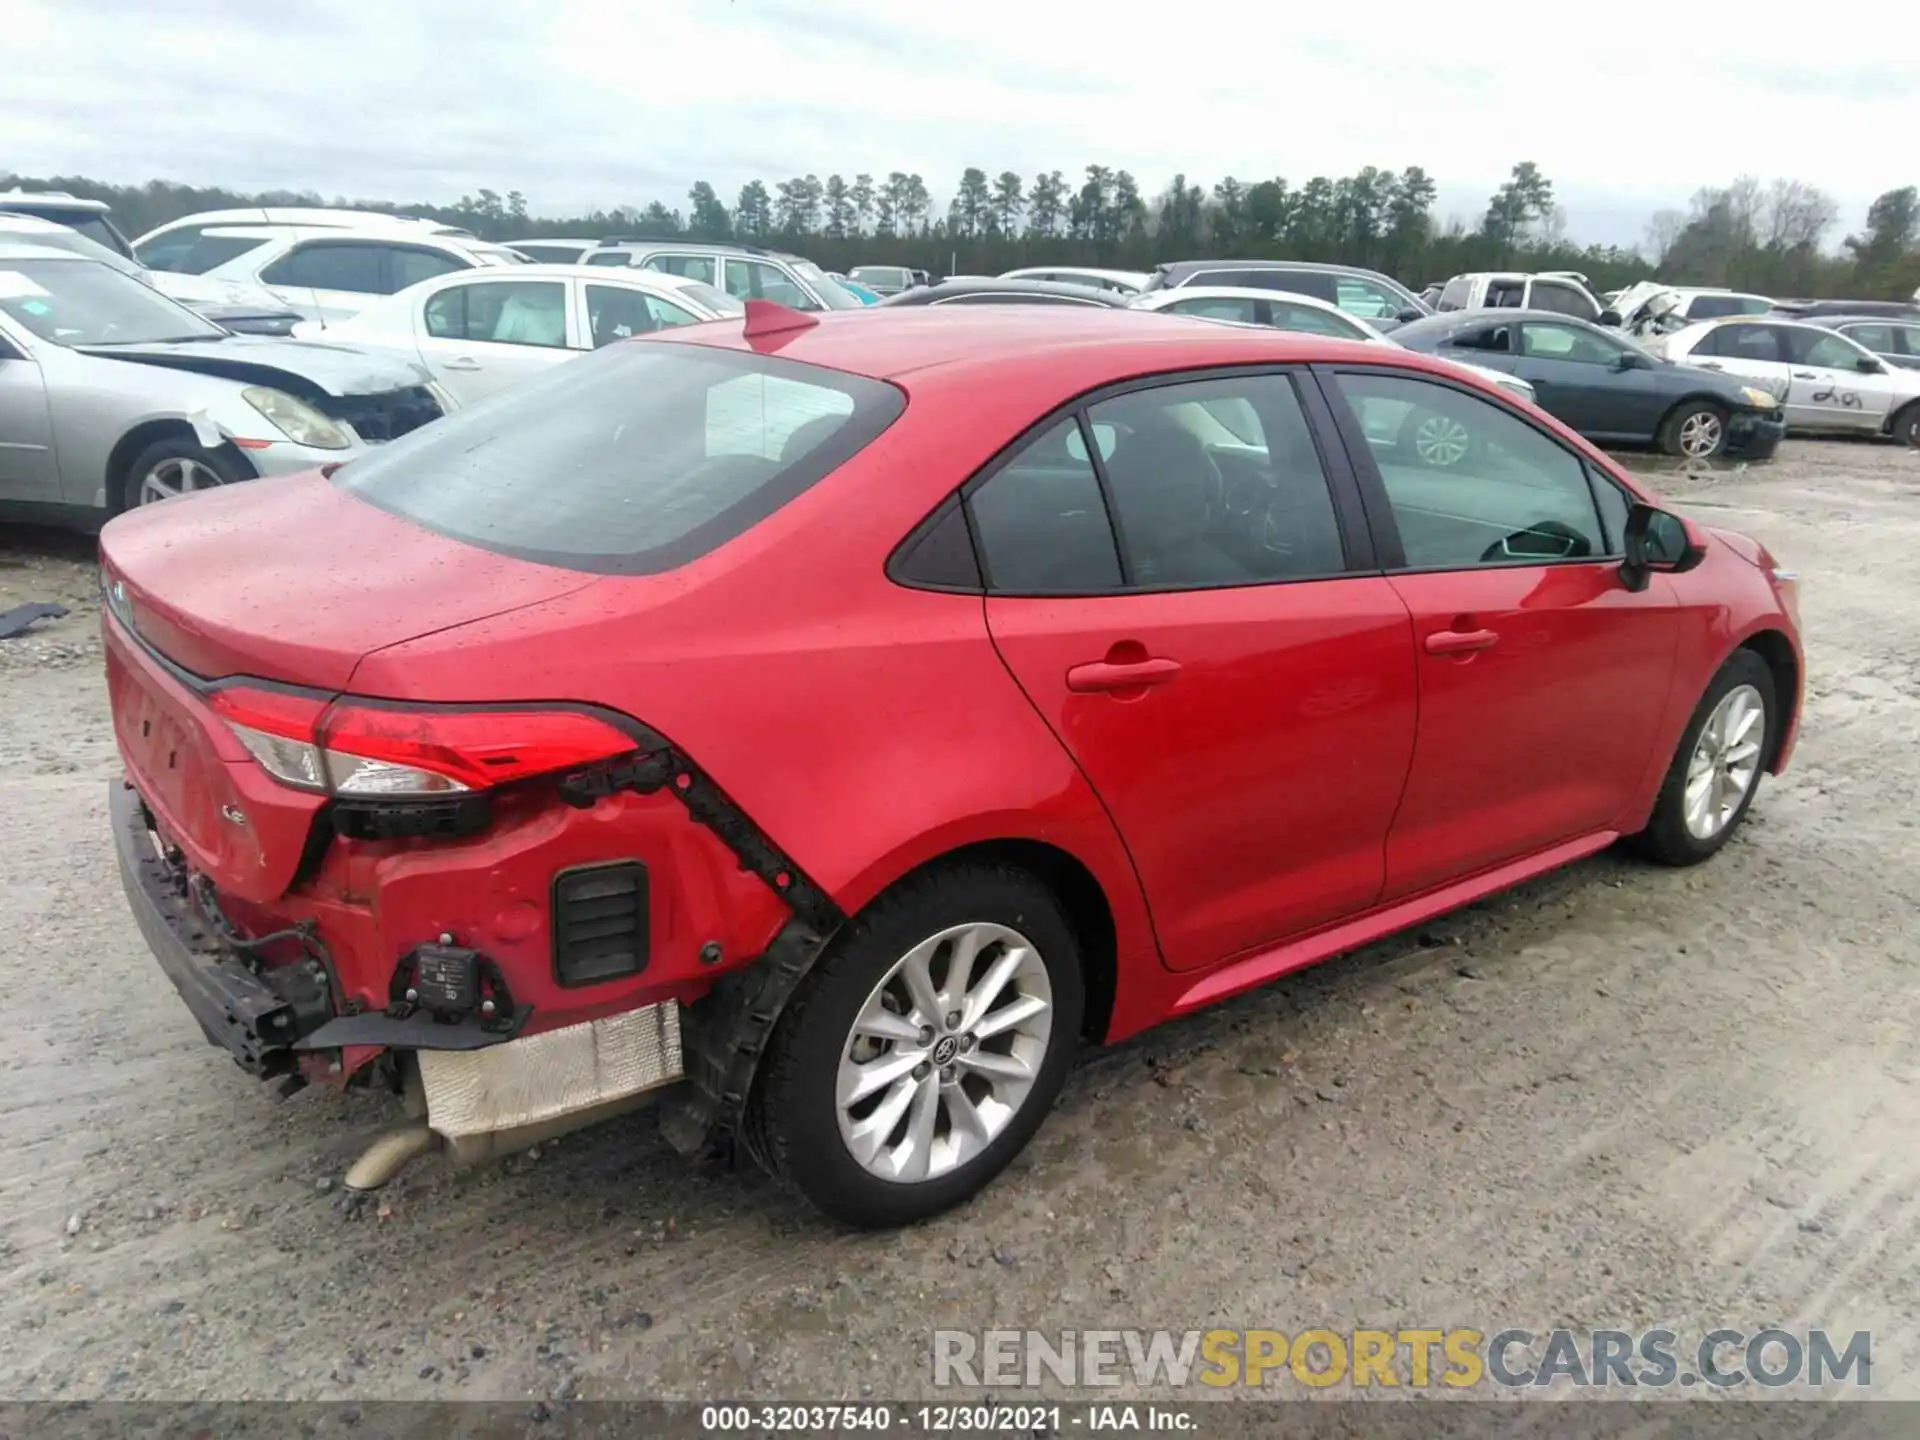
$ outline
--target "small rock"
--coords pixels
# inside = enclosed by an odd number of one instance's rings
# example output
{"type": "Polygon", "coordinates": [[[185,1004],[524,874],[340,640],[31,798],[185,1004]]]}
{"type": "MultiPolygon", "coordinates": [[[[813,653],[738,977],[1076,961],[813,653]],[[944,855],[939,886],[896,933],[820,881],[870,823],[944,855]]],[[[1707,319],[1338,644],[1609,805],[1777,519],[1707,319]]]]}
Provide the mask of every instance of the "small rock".
{"type": "Polygon", "coordinates": [[[1765,1197],[1766,1203],[1777,1208],[1786,1209],[1795,1208],[1793,1200],[1777,1194],[1770,1194],[1765,1197]]]}
{"type": "Polygon", "coordinates": [[[753,1345],[743,1337],[735,1340],[731,1348],[732,1359],[742,1371],[751,1369],[755,1358],[755,1350],[753,1345]]]}
{"type": "Polygon", "coordinates": [[[1814,1234],[1823,1233],[1825,1228],[1822,1222],[1816,1219],[1802,1219],[1798,1224],[1798,1230],[1803,1233],[1814,1234]]]}
{"type": "Polygon", "coordinates": [[[315,1186],[316,1192],[321,1195],[327,1195],[333,1192],[335,1183],[333,1177],[328,1176],[319,1178],[315,1186]]]}
{"type": "Polygon", "coordinates": [[[1182,1123],[1186,1129],[1199,1133],[1205,1133],[1211,1128],[1205,1118],[1196,1114],[1189,1114],[1184,1118],[1182,1123]]]}
{"type": "Polygon", "coordinates": [[[487,1347],[481,1344],[474,1344],[470,1346],[469,1353],[471,1358],[477,1360],[486,1358],[488,1353],[487,1347]]]}
{"type": "Polygon", "coordinates": [[[160,1308],[162,1314],[172,1315],[181,1313],[185,1308],[184,1302],[177,1299],[166,1301],[160,1308]]]}
{"type": "Polygon", "coordinates": [[[1016,1252],[1008,1247],[1002,1246],[995,1249],[993,1257],[996,1262],[1003,1267],[1012,1268],[1019,1262],[1016,1252]]]}
{"type": "Polygon", "coordinates": [[[83,1228],[84,1220],[82,1214],[76,1213],[69,1216],[65,1224],[65,1234],[69,1236],[77,1236],[83,1228]]]}
{"type": "Polygon", "coordinates": [[[549,1407],[543,1402],[537,1402],[531,1407],[530,1417],[535,1423],[544,1424],[550,1420],[552,1413],[549,1407]]]}
{"type": "Polygon", "coordinates": [[[439,1373],[438,1367],[429,1364],[421,1367],[418,1373],[420,1379],[436,1379],[439,1373]]]}
{"type": "Polygon", "coordinates": [[[1462,978],[1473,980],[1480,980],[1484,978],[1479,967],[1472,965],[1460,965],[1455,972],[1462,978]]]}
{"type": "Polygon", "coordinates": [[[1331,1090],[1325,1087],[1317,1087],[1314,1093],[1316,1097],[1323,1102],[1334,1102],[1337,1098],[1336,1094],[1331,1090]]]}

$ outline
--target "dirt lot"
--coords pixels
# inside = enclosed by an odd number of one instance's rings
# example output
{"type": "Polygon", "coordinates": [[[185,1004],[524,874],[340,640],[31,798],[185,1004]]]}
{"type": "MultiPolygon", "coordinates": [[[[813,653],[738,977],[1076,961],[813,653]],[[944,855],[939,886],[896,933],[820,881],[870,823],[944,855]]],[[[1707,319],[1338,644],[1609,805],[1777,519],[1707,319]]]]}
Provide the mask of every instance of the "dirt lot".
{"type": "Polygon", "coordinates": [[[339,1177],[388,1112],[370,1097],[274,1099],[202,1040],[124,914],[103,814],[114,755],[104,709],[87,542],[0,528],[0,610],[23,599],[64,599],[74,615],[0,647],[0,812],[10,821],[0,926],[0,1395],[23,1398],[310,1397],[914,1396],[928,1394],[934,1327],[1445,1326],[1821,1326],[1875,1331],[1875,1394],[1920,1398],[1920,1285],[1910,1259],[1920,1235],[1920,1061],[1913,1024],[1920,814],[1920,455],[1869,445],[1793,443],[1767,468],[1663,481],[1702,518],[1750,530],[1802,572],[1811,704],[1794,772],[1767,786],[1743,835],[1707,868],[1666,873],[1608,854],[1434,925],[1088,1059],[1027,1157],[971,1207],[908,1234],[859,1237],[831,1229],[752,1173],[692,1172],[666,1152],[643,1115],[474,1173],[417,1165],[376,1206],[347,1203],[339,1177]]]}

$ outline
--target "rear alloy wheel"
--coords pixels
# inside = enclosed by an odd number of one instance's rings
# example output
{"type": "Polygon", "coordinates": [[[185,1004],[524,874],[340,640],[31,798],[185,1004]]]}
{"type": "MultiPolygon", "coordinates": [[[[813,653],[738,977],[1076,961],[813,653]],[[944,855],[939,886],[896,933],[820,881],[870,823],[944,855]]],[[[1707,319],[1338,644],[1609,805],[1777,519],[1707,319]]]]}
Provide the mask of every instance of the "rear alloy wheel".
{"type": "Polygon", "coordinates": [[[168,438],[147,447],[133,460],[122,483],[122,509],[130,509],[216,488],[251,478],[243,462],[184,438],[168,438]]]}
{"type": "Polygon", "coordinates": [[[1690,460],[1708,460],[1720,455],[1726,447],[1728,435],[1726,413],[1717,406],[1704,402],[1689,402],[1677,408],[1663,423],[1658,438],[1659,446],[1666,453],[1690,460]]]}
{"type": "Polygon", "coordinates": [[[1756,653],[1739,649],[1717,672],[1691,719],[1663,785],[1648,826],[1633,841],[1642,852],[1663,863],[1679,866],[1699,863],[1717,852],[1737,829],[1753,799],[1777,732],[1775,687],[1770,669],[1756,653]]]}
{"type": "Polygon", "coordinates": [[[754,1100],[749,1133],[758,1157],[834,1217],[865,1227],[910,1223],[947,1209],[978,1191],[1017,1153],[1039,1126],[1065,1078],[1080,1028],[1083,992],[1074,937],[1048,890],[1024,871],[968,865],[911,880],[853,923],[812,972],[776,1027],[754,1100]]]}

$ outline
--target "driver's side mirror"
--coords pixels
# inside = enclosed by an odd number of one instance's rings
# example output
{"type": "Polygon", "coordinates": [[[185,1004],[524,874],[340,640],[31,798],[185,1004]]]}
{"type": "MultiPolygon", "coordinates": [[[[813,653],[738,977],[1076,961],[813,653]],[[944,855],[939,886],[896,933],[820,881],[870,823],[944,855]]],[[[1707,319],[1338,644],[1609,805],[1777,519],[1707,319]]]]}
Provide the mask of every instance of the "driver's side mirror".
{"type": "Polygon", "coordinates": [[[1682,573],[1698,566],[1706,556],[1706,538],[1684,518],[1637,501],[1630,506],[1623,537],[1625,557],[1620,570],[1622,580],[1629,591],[1640,592],[1648,587],[1652,572],[1682,573]]]}
{"type": "Polygon", "coordinates": [[[1409,307],[1398,311],[1394,318],[1401,323],[1409,323],[1424,318],[1424,311],[1409,307]]]}
{"type": "Polygon", "coordinates": [[[1886,373],[1886,367],[1883,362],[1873,356],[1860,356],[1856,362],[1855,369],[1861,373],[1872,374],[1886,373]]]}
{"type": "Polygon", "coordinates": [[[1616,357],[1613,368],[1617,371],[1625,372],[1642,367],[1643,361],[1641,357],[1631,351],[1622,351],[1616,357]]]}
{"type": "Polygon", "coordinates": [[[1596,319],[1594,323],[1604,327],[1617,328],[1622,324],[1622,316],[1617,310],[1608,309],[1602,311],[1596,319]]]}

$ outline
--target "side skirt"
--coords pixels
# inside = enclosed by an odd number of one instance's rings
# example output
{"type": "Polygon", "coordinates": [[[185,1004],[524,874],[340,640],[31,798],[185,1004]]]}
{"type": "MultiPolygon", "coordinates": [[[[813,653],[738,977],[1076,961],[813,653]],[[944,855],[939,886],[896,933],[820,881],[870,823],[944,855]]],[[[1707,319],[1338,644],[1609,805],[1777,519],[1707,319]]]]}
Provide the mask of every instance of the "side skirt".
{"type": "Polygon", "coordinates": [[[1595,853],[1619,839],[1619,832],[1607,830],[1581,837],[1375,910],[1260,952],[1212,971],[1178,996],[1168,1014],[1175,1015],[1188,1013],[1271,981],[1283,975],[1362,946],[1595,853]]]}

